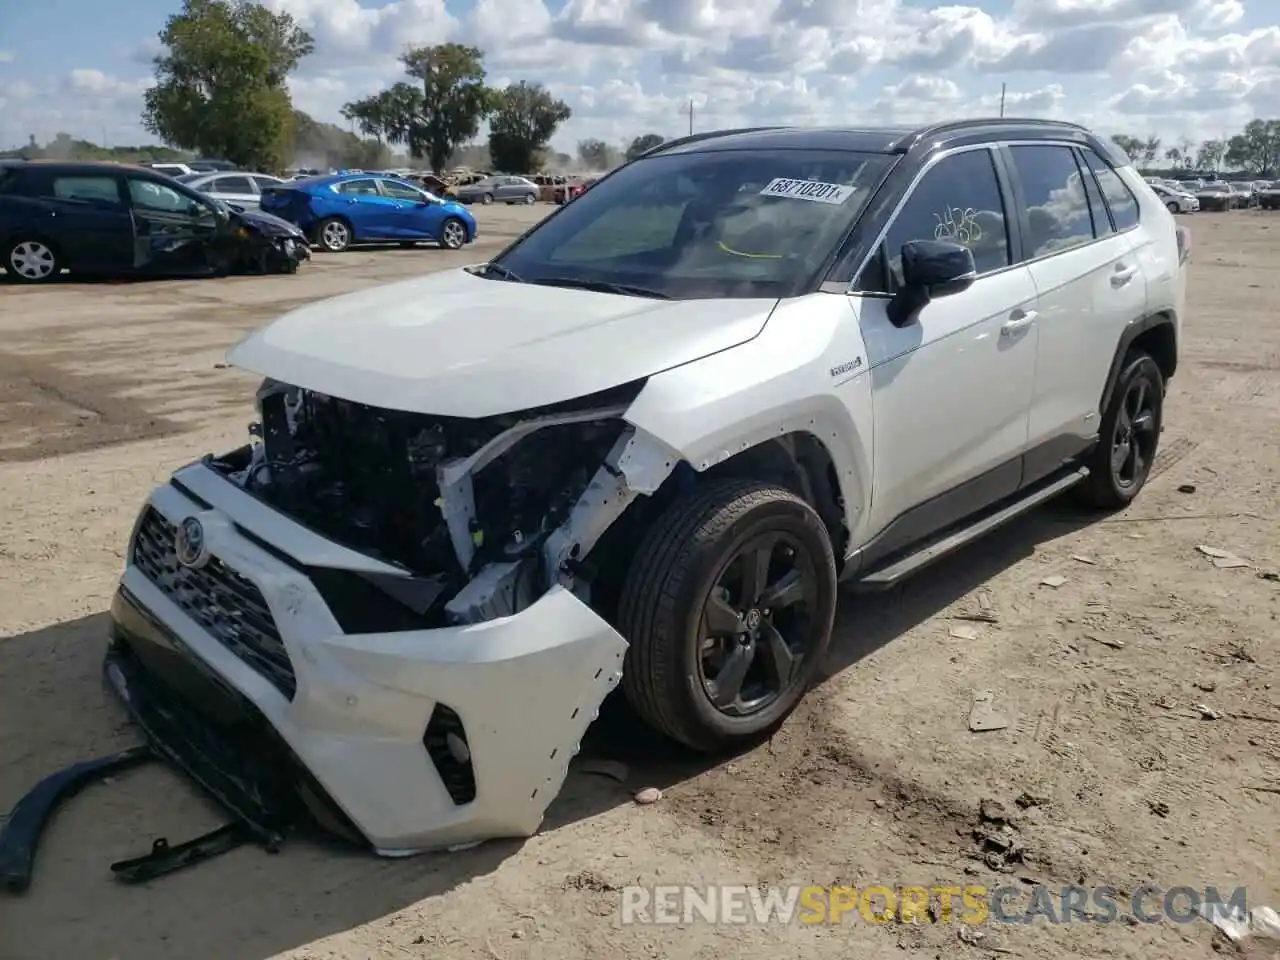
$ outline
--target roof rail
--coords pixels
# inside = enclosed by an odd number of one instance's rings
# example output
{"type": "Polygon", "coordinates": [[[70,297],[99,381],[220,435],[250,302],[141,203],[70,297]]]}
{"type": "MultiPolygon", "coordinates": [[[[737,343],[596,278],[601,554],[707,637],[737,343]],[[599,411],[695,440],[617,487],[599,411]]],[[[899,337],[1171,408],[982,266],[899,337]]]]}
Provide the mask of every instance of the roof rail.
{"type": "Polygon", "coordinates": [[[716,138],[740,134],[782,129],[787,127],[772,125],[707,131],[688,135],[665,141],[648,150],[636,158],[647,157],[661,152],[667,149],[716,138]]]}

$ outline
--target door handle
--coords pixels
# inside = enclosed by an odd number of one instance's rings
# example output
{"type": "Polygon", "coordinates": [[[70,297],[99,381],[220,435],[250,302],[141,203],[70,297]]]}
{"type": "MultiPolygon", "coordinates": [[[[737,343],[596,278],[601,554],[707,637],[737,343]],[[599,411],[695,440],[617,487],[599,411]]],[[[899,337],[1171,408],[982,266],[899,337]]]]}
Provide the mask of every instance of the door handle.
{"type": "Polygon", "coordinates": [[[1028,311],[1016,310],[1010,315],[1010,319],[1001,327],[1001,336],[1007,338],[1015,336],[1023,332],[1033,324],[1038,316],[1038,311],[1028,311]]]}
{"type": "Polygon", "coordinates": [[[1129,283],[1137,273],[1137,266],[1127,266],[1117,263],[1111,282],[1113,287],[1119,288],[1129,283]]]}

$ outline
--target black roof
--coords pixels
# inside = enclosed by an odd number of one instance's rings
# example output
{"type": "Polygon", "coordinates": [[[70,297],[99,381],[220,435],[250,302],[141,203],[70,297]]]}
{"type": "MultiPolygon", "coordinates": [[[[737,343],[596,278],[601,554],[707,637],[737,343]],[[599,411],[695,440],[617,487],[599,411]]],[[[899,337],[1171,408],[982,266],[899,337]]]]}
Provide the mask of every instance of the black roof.
{"type": "Polygon", "coordinates": [[[123,172],[147,174],[158,179],[163,179],[164,175],[147,167],[134,164],[106,161],[77,161],[46,159],[5,158],[0,160],[0,166],[37,166],[42,169],[51,169],[57,172],[74,173],[102,172],[116,174],[123,172]]]}
{"type": "Polygon", "coordinates": [[[996,139],[1067,140],[1090,146],[1108,156],[1113,163],[1122,164],[1129,162],[1112,144],[1078,125],[1060,121],[1014,118],[974,118],[914,127],[833,127],[807,128],[788,126],[757,127],[707,132],[676,139],[656,147],[646,155],[757,149],[830,150],[902,154],[914,151],[930,151],[944,147],[996,139]]]}

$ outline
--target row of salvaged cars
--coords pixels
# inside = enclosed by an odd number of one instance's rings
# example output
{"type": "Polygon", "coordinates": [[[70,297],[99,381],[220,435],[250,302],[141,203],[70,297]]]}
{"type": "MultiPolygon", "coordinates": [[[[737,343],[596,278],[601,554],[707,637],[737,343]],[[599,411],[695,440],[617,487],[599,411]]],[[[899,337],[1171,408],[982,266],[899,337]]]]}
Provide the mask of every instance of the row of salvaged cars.
{"type": "Polygon", "coordinates": [[[1251,208],[1280,209],[1280,181],[1260,180],[1227,180],[1208,177],[1204,178],[1178,179],[1148,177],[1147,182],[1173,213],[1189,213],[1203,211],[1222,211],[1251,208]]]}
{"type": "Polygon", "coordinates": [[[66,274],[83,277],[168,276],[218,276],[234,273],[294,273],[314,247],[337,253],[361,243],[393,244],[406,247],[427,243],[458,250],[477,238],[476,219],[457,197],[442,196],[406,178],[383,173],[349,172],[289,179],[221,166],[212,170],[167,170],[107,162],[73,162],[17,159],[0,161],[0,266],[10,281],[32,284],[51,282],[66,274]]]}

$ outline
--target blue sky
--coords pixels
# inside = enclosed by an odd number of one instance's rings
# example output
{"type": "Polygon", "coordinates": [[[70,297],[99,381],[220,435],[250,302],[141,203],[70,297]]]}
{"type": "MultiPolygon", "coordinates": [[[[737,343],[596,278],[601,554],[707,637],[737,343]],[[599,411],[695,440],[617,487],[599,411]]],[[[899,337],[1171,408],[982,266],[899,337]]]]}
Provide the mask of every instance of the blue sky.
{"type": "MultiPolygon", "coordinates": [[[[1002,0],[938,5],[915,0],[442,0],[265,0],[270,7],[290,12],[314,33],[318,48],[292,80],[296,105],[320,119],[336,121],[341,104],[401,79],[395,57],[405,46],[457,39],[483,48],[492,81],[543,81],[575,110],[556,140],[563,149],[590,135],[618,142],[645,131],[674,135],[687,127],[687,103],[692,99],[698,128],[753,122],[910,122],[996,112],[1002,83],[1008,84],[1008,113],[1076,119],[1107,131],[1160,136],[1168,143],[1231,133],[1256,115],[1280,114],[1280,5],[1264,0],[1002,0]]],[[[27,5],[0,1],[0,146],[64,132],[96,141],[131,143],[147,139],[138,123],[139,99],[149,80],[148,58],[163,21],[181,5],[173,0],[133,0],[104,14],[100,0],[49,0],[27,5]]]]}

